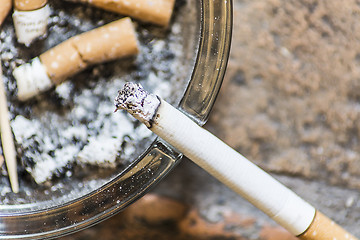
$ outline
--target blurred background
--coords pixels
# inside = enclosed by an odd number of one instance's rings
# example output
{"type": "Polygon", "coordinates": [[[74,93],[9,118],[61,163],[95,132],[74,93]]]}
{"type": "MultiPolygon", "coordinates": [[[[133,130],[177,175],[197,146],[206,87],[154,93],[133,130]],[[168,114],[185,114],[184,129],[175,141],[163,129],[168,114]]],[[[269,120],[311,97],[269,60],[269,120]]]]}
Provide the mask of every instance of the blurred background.
{"type": "MultiPolygon", "coordinates": [[[[360,144],[360,1],[314,0],[234,0],[234,22],[232,48],[226,76],[215,107],[205,127],[241,153],[264,169],[356,236],[360,237],[360,144]]],[[[185,158],[155,189],[123,212],[87,230],[59,239],[64,240],[99,239],[252,239],[275,240],[296,239],[259,211],[185,158]]]]}

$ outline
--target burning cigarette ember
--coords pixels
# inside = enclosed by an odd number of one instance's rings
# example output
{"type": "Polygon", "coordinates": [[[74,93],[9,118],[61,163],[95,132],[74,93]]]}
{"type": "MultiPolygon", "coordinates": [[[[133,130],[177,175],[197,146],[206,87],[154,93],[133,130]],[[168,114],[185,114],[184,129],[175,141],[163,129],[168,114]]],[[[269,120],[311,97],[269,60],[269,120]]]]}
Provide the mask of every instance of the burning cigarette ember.
{"type": "Polygon", "coordinates": [[[14,0],[14,10],[13,17],[15,30],[17,37],[18,42],[29,46],[34,40],[47,34],[47,28],[48,20],[50,13],[50,9],[47,4],[47,0],[14,0]]]}
{"type": "Polygon", "coordinates": [[[133,17],[142,21],[147,22],[153,23],[158,25],[166,27],[169,23],[171,18],[174,6],[175,0],[120,0],[74,0],[77,1],[84,2],[106,10],[133,17]]]}
{"type": "Polygon", "coordinates": [[[151,127],[152,120],[158,107],[160,104],[160,100],[154,95],[147,92],[138,84],[126,83],[123,89],[119,91],[118,97],[115,100],[115,104],[118,109],[124,109],[126,110],[137,119],[143,123],[148,127],[151,127]]]}
{"type": "Polygon", "coordinates": [[[35,58],[29,63],[20,66],[12,72],[17,82],[18,90],[18,98],[23,101],[35,96],[39,93],[47,90],[53,86],[59,85],[69,77],[92,65],[136,54],[139,52],[138,43],[134,27],[129,17],[113,22],[101,27],[71,38],[65,41],[35,58]]]}

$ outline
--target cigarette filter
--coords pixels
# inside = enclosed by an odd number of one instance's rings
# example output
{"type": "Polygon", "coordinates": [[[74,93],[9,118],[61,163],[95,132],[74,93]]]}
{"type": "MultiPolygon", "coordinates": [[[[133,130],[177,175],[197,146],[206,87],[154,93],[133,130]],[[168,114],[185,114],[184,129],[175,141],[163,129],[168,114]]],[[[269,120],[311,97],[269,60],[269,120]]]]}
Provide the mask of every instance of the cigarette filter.
{"type": "Polygon", "coordinates": [[[43,7],[47,4],[47,0],[14,0],[14,6],[16,10],[23,11],[30,11],[42,8],[43,7]]]}
{"type": "Polygon", "coordinates": [[[2,77],[2,73],[1,60],[0,62],[0,133],[4,156],[9,177],[10,182],[13,192],[17,193],[19,190],[19,186],[17,170],[16,153],[13,137],[10,124],[10,118],[7,104],[5,88],[4,83],[2,77]]]}
{"type": "Polygon", "coordinates": [[[304,233],[297,237],[302,240],[335,240],[333,239],[340,240],[357,240],[357,238],[352,235],[338,225],[333,221],[321,213],[322,212],[317,211],[315,217],[310,226],[304,233]]]}
{"type": "Polygon", "coordinates": [[[121,14],[130,16],[143,21],[152,23],[166,27],[169,23],[173,10],[175,0],[79,0],[82,2],[86,2],[90,4],[103,9],[121,14]]]}
{"type": "Polygon", "coordinates": [[[17,82],[18,90],[18,98],[23,101],[32,97],[43,91],[45,91],[55,85],[59,85],[69,77],[91,65],[137,54],[139,50],[135,30],[130,18],[124,18],[98,28],[71,38],[65,41],[35,58],[29,63],[20,66],[14,70],[13,74],[17,82]]]}
{"type": "Polygon", "coordinates": [[[48,20],[50,13],[50,9],[48,5],[46,0],[14,0],[14,9],[13,17],[15,30],[18,42],[29,46],[33,40],[39,37],[46,35],[47,29],[48,20]]]}
{"type": "Polygon", "coordinates": [[[12,0],[0,0],[0,26],[8,14],[11,8],[12,4],[12,0]]]}
{"type": "Polygon", "coordinates": [[[316,209],[278,181],[217,138],[209,132],[202,128],[184,114],[157,96],[147,93],[139,84],[127,83],[121,91],[115,100],[116,109],[125,109],[144,124],[152,131],[197,164],[230,188],[253,204],[285,228],[295,236],[300,236],[305,240],[334,240],[357,239],[340,227],[316,211],[316,209]],[[315,237],[313,236],[314,232],[320,234],[315,237]]]}

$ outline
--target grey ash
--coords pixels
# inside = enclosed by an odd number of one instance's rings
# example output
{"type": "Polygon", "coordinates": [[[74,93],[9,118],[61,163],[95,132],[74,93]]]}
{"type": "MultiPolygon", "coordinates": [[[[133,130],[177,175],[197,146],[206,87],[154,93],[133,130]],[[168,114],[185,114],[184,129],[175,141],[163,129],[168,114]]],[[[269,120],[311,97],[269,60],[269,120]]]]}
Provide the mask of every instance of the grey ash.
{"type": "Polygon", "coordinates": [[[127,82],[122,89],[118,91],[118,96],[116,97],[114,102],[117,109],[122,109],[127,111],[137,119],[145,124],[149,128],[151,127],[153,118],[155,116],[157,109],[161,103],[159,99],[156,95],[148,93],[143,88],[139,83],[135,83],[127,82]]]}

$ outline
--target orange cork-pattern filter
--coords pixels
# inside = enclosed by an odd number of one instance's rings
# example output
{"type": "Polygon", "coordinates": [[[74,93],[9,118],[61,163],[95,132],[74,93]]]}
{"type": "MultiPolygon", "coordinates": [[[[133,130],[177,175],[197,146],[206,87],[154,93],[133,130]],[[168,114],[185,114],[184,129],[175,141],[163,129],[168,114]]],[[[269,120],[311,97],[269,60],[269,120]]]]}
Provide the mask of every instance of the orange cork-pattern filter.
{"type": "Polygon", "coordinates": [[[320,212],[317,211],[314,219],[310,226],[304,233],[299,236],[298,237],[303,240],[357,240],[359,239],[355,237],[338,225],[333,221],[324,215],[320,212]]]}
{"type": "Polygon", "coordinates": [[[47,0],[14,0],[14,11],[12,16],[13,18],[14,26],[18,42],[23,44],[28,47],[35,40],[41,37],[45,37],[47,32],[48,19],[50,15],[50,8],[47,4],[47,0]]]}
{"type": "Polygon", "coordinates": [[[46,70],[51,80],[52,80],[56,86],[70,76],[93,64],[105,62],[123,57],[137,54],[139,50],[135,30],[130,18],[124,18],[103,26],[81,34],[71,38],[40,55],[40,59],[46,70]]]}
{"type": "Polygon", "coordinates": [[[23,11],[28,11],[35,10],[41,8],[46,5],[47,1],[48,0],[14,0],[14,6],[16,10],[23,11]]]}
{"type": "Polygon", "coordinates": [[[69,77],[84,69],[87,65],[83,61],[78,51],[74,46],[71,41],[67,40],[40,55],[39,57],[41,61],[44,66],[49,77],[55,85],[58,85],[69,77]]]}
{"type": "Polygon", "coordinates": [[[97,7],[110,11],[130,16],[145,22],[148,22],[167,27],[171,18],[174,6],[175,0],[120,0],[81,0],[81,2],[86,2],[97,7]]]}
{"type": "Polygon", "coordinates": [[[83,61],[90,65],[120,58],[126,56],[134,55],[138,53],[138,42],[136,36],[135,29],[130,18],[123,18],[123,19],[115,21],[104,26],[82,34],[72,38],[72,41],[76,48],[82,56],[83,61]]]}
{"type": "Polygon", "coordinates": [[[12,6],[12,0],[0,0],[0,24],[2,23],[8,14],[12,6]]]}

